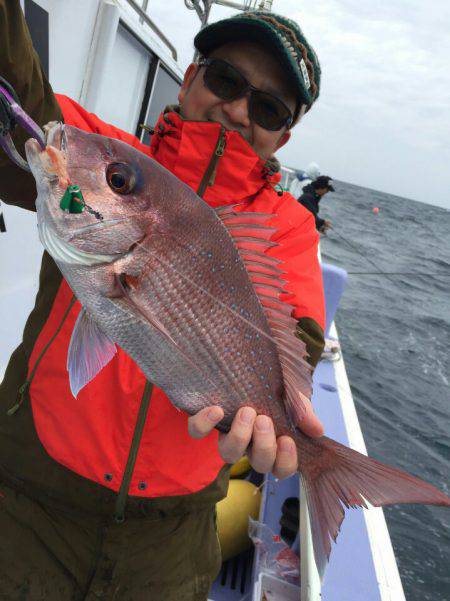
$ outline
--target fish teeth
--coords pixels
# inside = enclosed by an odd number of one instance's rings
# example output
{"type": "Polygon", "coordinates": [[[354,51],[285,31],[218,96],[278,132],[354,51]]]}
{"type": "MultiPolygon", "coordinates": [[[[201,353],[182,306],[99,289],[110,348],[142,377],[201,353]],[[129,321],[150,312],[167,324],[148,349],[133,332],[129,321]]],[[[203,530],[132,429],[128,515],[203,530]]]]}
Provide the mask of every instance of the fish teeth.
{"type": "Polygon", "coordinates": [[[56,261],[68,264],[91,266],[102,263],[109,263],[117,259],[118,255],[104,255],[89,253],[79,250],[67,243],[52,232],[52,230],[44,223],[39,223],[39,236],[42,244],[56,261]]]}

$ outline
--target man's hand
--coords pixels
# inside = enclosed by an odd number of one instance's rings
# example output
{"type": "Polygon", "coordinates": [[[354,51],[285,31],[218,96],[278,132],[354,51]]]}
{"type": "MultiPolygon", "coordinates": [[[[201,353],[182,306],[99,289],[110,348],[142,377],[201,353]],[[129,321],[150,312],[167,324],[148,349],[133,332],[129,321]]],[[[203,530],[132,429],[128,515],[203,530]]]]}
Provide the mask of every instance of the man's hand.
{"type": "MultiPolygon", "coordinates": [[[[236,463],[246,452],[251,465],[257,472],[263,473],[272,472],[275,477],[281,479],[291,476],[297,471],[298,466],[296,444],[290,436],[281,436],[277,439],[275,435],[274,427],[271,419],[264,415],[257,415],[255,410],[250,407],[241,407],[233,420],[230,431],[226,434],[219,434],[219,452],[226,463],[236,463]]],[[[210,433],[215,426],[221,421],[224,415],[223,409],[217,405],[202,410],[188,420],[190,435],[196,438],[202,438],[210,433]]],[[[323,436],[323,426],[314,413],[309,402],[305,416],[300,426],[305,433],[313,437],[323,436]]]]}
{"type": "Polygon", "coordinates": [[[326,233],[328,229],[331,229],[332,227],[332,222],[328,220],[324,220],[324,222],[319,231],[322,233],[326,233]]]}

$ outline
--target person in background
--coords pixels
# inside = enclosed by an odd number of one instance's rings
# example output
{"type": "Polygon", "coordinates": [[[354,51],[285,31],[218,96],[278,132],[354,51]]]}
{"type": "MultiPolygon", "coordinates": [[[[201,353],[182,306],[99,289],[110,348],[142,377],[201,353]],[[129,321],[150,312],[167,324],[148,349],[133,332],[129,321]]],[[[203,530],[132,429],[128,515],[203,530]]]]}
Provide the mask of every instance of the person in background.
{"type": "Polygon", "coordinates": [[[318,214],[319,212],[319,203],[323,196],[330,191],[332,192],[336,189],[330,184],[332,177],[320,175],[310,184],[306,185],[303,189],[303,194],[298,199],[299,202],[314,215],[317,230],[322,233],[324,233],[333,226],[331,221],[320,218],[318,214]]]}
{"type": "Polygon", "coordinates": [[[320,176],[320,169],[316,162],[310,162],[304,171],[300,170],[296,171],[296,177],[292,181],[289,187],[289,193],[297,198],[301,194],[304,187],[320,176]]]}

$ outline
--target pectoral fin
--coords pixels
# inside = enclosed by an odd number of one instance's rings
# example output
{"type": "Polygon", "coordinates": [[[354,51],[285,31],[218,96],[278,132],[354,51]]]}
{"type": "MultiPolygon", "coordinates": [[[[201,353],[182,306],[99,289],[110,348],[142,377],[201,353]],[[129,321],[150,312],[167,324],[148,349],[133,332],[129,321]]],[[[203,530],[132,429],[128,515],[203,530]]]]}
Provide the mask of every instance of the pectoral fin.
{"type": "Polygon", "coordinates": [[[69,347],[67,366],[72,394],[77,397],[78,392],[96,376],[106,364],[107,365],[117,351],[115,344],[103,333],[97,324],[83,308],[79,315],[73,331],[69,347]]]}

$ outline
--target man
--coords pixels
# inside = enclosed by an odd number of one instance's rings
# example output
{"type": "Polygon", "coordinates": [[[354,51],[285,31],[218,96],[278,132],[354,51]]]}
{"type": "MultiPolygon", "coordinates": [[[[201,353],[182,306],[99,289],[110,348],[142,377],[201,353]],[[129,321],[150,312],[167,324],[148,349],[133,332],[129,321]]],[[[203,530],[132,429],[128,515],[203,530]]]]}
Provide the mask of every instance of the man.
{"type": "Polygon", "coordinates": [[[304,186],[305,186],[313,180],[317,178],[320,174],[319,166],[315,163],[311,162],[305,169],[304,171],[296,171],[296,177],[293,178],[289,187],[289,191],[294,197],[298,198],[301,194],[304,186]]]}
{"type": "Polygon", "coordinates": [[[317,230],[322,233],[324,233],[333,226],[332,225],[331,221],[322,219],[318,216],[319,208],[319,203],[322,197],[330,191],[334,192],[334,188],[329,182],[333,179],[328,176],[319,176],[310,184],[303,188],[303,193],[297,200],[314,215],[317,230]]]}
{"type": "MultiPolygon", "coordinates": [[[[174,409],[163,392],[148,384],[137,366],[119,349],[115,357],[74,400],[69,391],[65,363],[71,333],[80,308],[51,258],[44,252],[36,305],[26,325],[23,341],[11,358],[0,391],[0,528],[3,544],[0,548],[0,599],[64,601],[71,599],[180,600],[204,601],[221,562],[214,521],[215,505],[226,493],[228,465],[247,452],[254,469],[285,478],[298,467],[295,446],[289,437],[276,438],[271,420],[246,406],[239,411],[228,434],[219,436],[214,428],[224,415],[220,407],[211,407],[190,418],[174,409]]],[[[282,17],[265,13],[244,14],[206,27],[196,38],[194,43],[205,59],[188,67],[179,96],[180,107],[164,111],[159,120],[149,149],[132,136],[103,122],[66,97],[54,96],[34,53],[18,1],[0,0],[0,37],[7,48],[0,56],[0,74],[13,85],[25,110],[41,125],[55,118],[89,131],[121,139],[148,153],[193,188],[211,206],[240,203],[242,210],[272,213],[278,245],[270,253],[282,260],[287,280],[286,288],[313,366],[318,361],[323,345],[324,305],[320,270],[317,260],[318,239],[311,216],[292,197],[277,190],[277,164],[272,154],[290,139],[290,128],[312,105],[319,93],[320,69],[316,56],[296,24],[282,17]]],[[[0,159],[0,198],[34,211],[35,189],[32,177],[11,165],[3,155],[0,159]]],[[[309,407],[301,428],[312,436],[320,436],[323,428],[309,407]]],[[[20,150],[24,138],[18,134],[15,140],[20,150]]]]}

